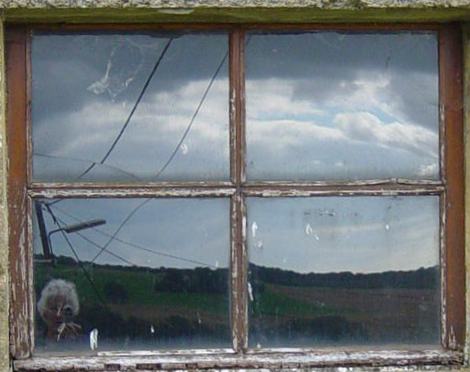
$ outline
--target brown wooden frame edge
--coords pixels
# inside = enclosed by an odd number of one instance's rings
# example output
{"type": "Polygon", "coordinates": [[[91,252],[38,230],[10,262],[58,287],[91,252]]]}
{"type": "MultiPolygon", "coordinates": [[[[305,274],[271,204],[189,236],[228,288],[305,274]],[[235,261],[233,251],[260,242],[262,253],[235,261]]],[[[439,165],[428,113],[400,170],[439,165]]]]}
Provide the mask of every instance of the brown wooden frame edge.
{"type": "Polygon", "coordinates": [[[463,53],[462,32],[459,24],[450,24],[439,31],[440,100],[441,104],[440,111],[441,121],[443,122],[444,138],[442,142],[444,146],[444,181],[446,185],[444,214],[446,222],[445,241],[445,253],[440,256],[445,257],[443,269],[445,276],[445,324],[443,338],[443,346],[450,349],[459,350],[463,349],[465,342],[465,249],[464,234],[465,230],[464,193],[464,154],[463,131],[463,53]]]}
{"type": "Polygon", "coordinates": [[[9,28],[5,34],[6,41],[7,107],[7,133],[6,137],[8,150],[7,185],[7,190],[9,229],[9,267],[11,280],[10,295],[10,353],[15,358],[26,358],[30,356],[33,342],[33,330],[32,317],[33,311],[32,296],[30,292],[32,279],[31,270],[31,256],[28,243],[29,227],[29,210],[27,190],[27,137],[26,128],[28,103],[27,98],[27,71],[26,28],[22,27],[9,28]]]}

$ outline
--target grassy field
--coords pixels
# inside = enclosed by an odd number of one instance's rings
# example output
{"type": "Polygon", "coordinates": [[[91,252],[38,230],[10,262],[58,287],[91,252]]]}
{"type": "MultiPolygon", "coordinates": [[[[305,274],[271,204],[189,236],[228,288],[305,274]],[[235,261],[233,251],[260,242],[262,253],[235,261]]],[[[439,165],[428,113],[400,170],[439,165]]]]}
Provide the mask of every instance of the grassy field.
{"type": "MultiPolygon", "coordinates": [[[[376,288],[372,289],[332,288],[278,284],[263,282],[254,289],[253,298],[249,305],[250,334],[253,340],[263,339],[264,345],[274,339],[294,346],[326,341],[342,342],[385,343],[391,342],[434,343],[439,339],[439,292],[435,289],[376,288]]],[[[228,339],[230,334],[228,289],[224,292],[194,292],[170,290],[162,290],[162,285],[156,286],[165,274],[165,269],[127,268],[84,264],[100,297],[76,264],[59,264],[53,266],[37,264],[35,268],[35,283],[37,295],[50,278],[61,278],[75,283],[80,300],[81,312],[77,320],[84,326],[86,332],[95,327],[114,338],[140,337],[142,333],[150,337],[148,329],[158,329],[158,337],[176,339],[184,336],[228,339]],[[120,292],[112,298],[107,290],[111,282],[120,292]],[[104,307],[99,298],[105,301],[104,307]]]]}

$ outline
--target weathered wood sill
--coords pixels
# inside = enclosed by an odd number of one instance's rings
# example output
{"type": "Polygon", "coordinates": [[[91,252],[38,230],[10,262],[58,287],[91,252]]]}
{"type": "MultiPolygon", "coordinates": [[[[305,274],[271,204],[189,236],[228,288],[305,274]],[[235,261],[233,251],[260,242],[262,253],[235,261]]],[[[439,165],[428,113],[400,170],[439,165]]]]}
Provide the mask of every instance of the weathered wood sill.
{"type": "Polygon", "coordinates": [[[16,371],[84,371],[127,371],[199,369],[258,368],[279,369],[333,367],[378,367],[395,366],[399,367],[414,366],[458,366],[463,364],[463,353],[455,351],[429,350],[416,351],[331,351],[293,353],[271,352],[254,352],[241,355],[234,354],[196,355],[136,355],[132,353],[125,355],[111,355],[75,357],[34,357],[30,359],[14,361],[14,367],[16,371]]]}

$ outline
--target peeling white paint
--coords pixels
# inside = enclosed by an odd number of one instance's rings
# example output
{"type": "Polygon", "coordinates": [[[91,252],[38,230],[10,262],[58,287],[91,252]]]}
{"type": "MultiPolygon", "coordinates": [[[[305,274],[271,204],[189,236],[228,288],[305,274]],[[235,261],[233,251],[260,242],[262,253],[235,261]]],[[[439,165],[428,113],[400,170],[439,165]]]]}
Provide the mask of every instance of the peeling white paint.
{"type": "Polygon", "coordinates": [[[181,151],[183,155],[187,155],[189,151],[188,145],[187,145],[183,143],[182,145],[181,143],[180,149],[181,147],[181,151]]]}
{"type": "Polygon", "coordinates": [[[248,292],[250,301],[253,302],[254,300],[253,292],[252,287],[250,282],[249,281],[247,285],[248,287],[248,292]]]}
{"type": "Polygon", "coordinates": [[[313,229],[309,223],[308,223],[305,228],[305,233],[306,235],[310,235],[313,234],[313,229]]]}
{"type": "Polygon", "coordinates": [[[97,350],[98,346],[98,331],[96,328],[92,330],[89,335],[90,349],[94,351],[95,350],[97,350]]]}
{"type": "Polygon", "coordinates": [[[252,224],[251,229],[252,233],[252,237],[255,238],[256,238],[256,234],[258,229],[258,226],[255,220],[252,224]]]}

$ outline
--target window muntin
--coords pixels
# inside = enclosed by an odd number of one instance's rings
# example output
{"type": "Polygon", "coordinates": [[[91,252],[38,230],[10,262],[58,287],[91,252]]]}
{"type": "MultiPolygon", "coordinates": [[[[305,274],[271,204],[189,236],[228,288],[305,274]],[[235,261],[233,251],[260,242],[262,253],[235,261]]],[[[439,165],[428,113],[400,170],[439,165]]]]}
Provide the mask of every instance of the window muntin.
{"type": "MultiPolygon", "coordinates": [[[[460,67],[458,33],[457,28],[446,26],[434,26],[429,29],[439,30],[440,90],[441,125],[445,124],[447,137],[441,136],[442,172],[442,181],[437,182],[402,180],[366,181],[338,184],[308,182],[298,185],[279,181],[274,183],[244,184],[244,88],[243,83],[244,27],[230,32],[231,149],[243,150],[237,153],[231,152],[231,165],[232,185],[200,185],[193,189],[182,183],[175,189],[171,189],[175,184],[148,185],[141,189],[119,184],[119,190],[112,191],[107,184],[97,182],[95,186],[57,184],[51,183],[31,184],[28,193],[31,197],[69,197],[75,195],[81,197],[100,197],[150,195],[157,197],[194,194],[232,195],[231,221],[236,223],[232,225],[231,280],[232,288],[231,297],[232,321],[235,350],[243,352],[247,336],[243,305],[249,301],[244,267],[246,248],[244,244],[244,216],[246,212],[244,205],[244,196],[302,196],[329,195],[334,196],[357,195],[440,195],[442,221],[446,221],[441,232],[441,242],[447,242],[442,246],[441,261],[445,262],[442,281],[445,286],[445,317],[442,324],[442,344],[449,351],[414,351],[402,353],[398,347],[384,352],[369,350],[367,346],[359,352],[352,351],[345,354],[341,351],[317,351],[313,349],[261,349],[261,353],[270,353],[269,360],[256,350],[248,350],[244,359],[220,355],[215,359],[201,357],[201,366],[217,366],[221,363],[228,366],[294,366],[315,366],[332,365],[324,359],[333,357],[333,365],[349,365],[350,360],[365,365],[388,365],[407,360],[405,364],[424,363],[459,363],[460,357],[452,351],[462,345],[463,304],[461,294],[463,279],[461,238],[463,234],[460,216],[462,211],[457,201],[461,200],[459,166],[462,162],[461,153],[461,130],[458,124],[462,121],[459,89],[460,67]]],[[[25,200],[13,185],[26,184],[26,179],[19,165],[26,164],[18,152],[12,151],[9,157],[20,171],[13,174],[10,184],[12,200],[9,208],[22,208],[21,201],[25,200]]],[[[18,358],[25,358],[31,350],[26,327],[14,322],[12,330],[13,354],[18,358]]],[[[21,83],[21,65],[14,65],[11,61],[23,58],[22,50],[14,42],[22,39],[21,30],[15,34],[9,47],[13,53],[9,64],[15,82],[21,83]]],[[[26,121],[21,113],[23,98],[19,91],[14,91],[10,98],[9,115],[20,119],[19,123],[26,121]],[[14,107],[21,109],[14,111],[14,107]]],[[[25,307],[20,307],[29,296],[20,295],[14,299],[13,314],[24,313],[25,307]]],[[[10,140],[23,146],[23,128],[13,132],[10,125],[10,140]]],[[[407,32],[422,27],[410,26],[384,26],[379,33],[391,29],[407,32]]],[[[13,212],[10,220],[21,227],[21,216],[13,212]]],[[[85,365],[99,369],[98,359],[88,359],[85,365]]],[[[21,242],[22,237],[13,232],[11,239],[13,246],[21,242]]],[[[136,368],[135,361],[123,360],[124,365],[136,368]]],[[[34,358],[36,363],[48,364],[48,359],[34,358]]],[[[354,28],[370,33],[372,28],[359,26],[354,28]]],[[[11,269],[16,273],[22,269],[22,264],[11,269]]],[[[283,28],[264,26],[261,28],[278,30],[283,28]]],[[[142,358],[142,362],[153,364],[153,360],[142,358]]],[[[18,256],[13,252],[13,262],[17,262],[18,256]]],[[[182,358],[191,366],[196,366],[188,359],[182,358]]],[[[316,28],[298,26],[303,30],[316,28]]],[[[69,358],[64,365],[75,362],[69,358]]],[[[21,285],[13,284],[13,291],[21,285]]],[[[27,366],[28,361],[16,365],[27,366]]],[[[337,29],[329,26],[320,28],[337,29]]],[[[337,27],[342,30],[349,27],[337,27]]],[[[289,29],[298,28],[291,25],[289,29]]]]}
{"type": "Polygon", "coordinates": [[[306,32],[302,33],[251,33],[247,36],[246,55],[246,86],[247,178],[251,181],[269,180],[286,181],[340,181],[397,178],[439,180],[439,142],[437,34],[429,32],[419,33],[384,33],[306,32]]]}
{"type": "Polygon", "coordinates": [[[148,33],[113,33],[101,34],[93,33],[65,34],[35,33],[32,38],[32,106],[33,180],[39,182],[86,182],[95,181],[136,183],[154,181],[176,181],[227,180],[229,176],[228,39],[226,34],[148,33]],[[205,146],[210,141],[212,149],[205,146]]]}

